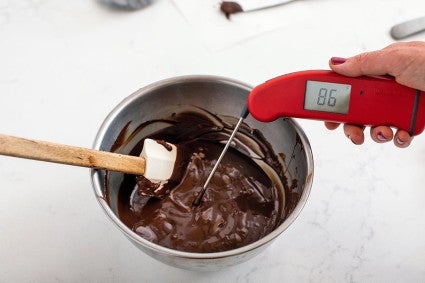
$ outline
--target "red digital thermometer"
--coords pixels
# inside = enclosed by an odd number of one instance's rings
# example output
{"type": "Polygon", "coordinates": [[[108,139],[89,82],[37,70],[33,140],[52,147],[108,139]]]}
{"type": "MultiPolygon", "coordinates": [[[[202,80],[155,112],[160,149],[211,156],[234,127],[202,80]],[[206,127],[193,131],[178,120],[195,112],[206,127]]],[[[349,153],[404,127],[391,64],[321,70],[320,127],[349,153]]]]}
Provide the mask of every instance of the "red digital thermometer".
{"type": "Polygon", "coordinates": [[[314,71],[304,71],[287,74],[268,81],[254,88],[248,98],[248,105],[249,113],[257,120],[266,122],[275,120],[279,117],[289,117],[302,118],[369,126],[377,126],[382,125],[394,127],[407,131],[411,135],[418,135],[425,129],[425,97],[423,92],[398,84],[392,77],[381,76],[346,77],[331,71],[321,70],[314,71]]]}

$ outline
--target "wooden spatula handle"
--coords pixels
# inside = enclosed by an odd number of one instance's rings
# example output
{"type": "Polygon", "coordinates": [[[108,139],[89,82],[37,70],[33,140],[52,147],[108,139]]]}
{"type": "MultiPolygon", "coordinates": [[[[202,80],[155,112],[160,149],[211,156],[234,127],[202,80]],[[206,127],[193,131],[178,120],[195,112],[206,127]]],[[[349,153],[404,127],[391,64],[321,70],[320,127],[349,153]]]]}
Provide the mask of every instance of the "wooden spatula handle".
{"type": "Polygon", "coordinates": [[[145,168],[145,159],[140,157],[119,154],[72,146],[59,144],[43,141],[34,140],[0,134],[0,154],[10,156],[56,163],[66,164],[70,165],[115,171],[139,175],[144,174],[145,168]]]}

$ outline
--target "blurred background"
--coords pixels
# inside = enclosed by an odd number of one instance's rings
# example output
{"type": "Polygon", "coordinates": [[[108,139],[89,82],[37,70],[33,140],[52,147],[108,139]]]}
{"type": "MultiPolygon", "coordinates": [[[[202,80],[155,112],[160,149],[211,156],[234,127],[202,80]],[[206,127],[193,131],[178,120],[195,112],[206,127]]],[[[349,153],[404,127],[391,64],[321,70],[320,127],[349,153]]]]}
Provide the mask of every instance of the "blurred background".
{"type": "MultiPolygon", "coordinates": [[[[425,15],[425,1],[418,0],[301,0],[259,11],[234,14],[228,19],[221,13],[219,0],[186,0],[118,1],[112,6],[113,0],[92,1],[88,0],[59,1],[49,0],[0,0],[0,133],[87,147],[91,147],[98,129],[112,108],[137,89],[159,80],[176,76],[198,74],[225,76],[255,85],[282,74],[308,69],[328,69],[328,61],[331,56],[347,57],[363,52],[382,48],[397,41],[390,36],[390,28],[396,24],[425,15]]],[[[409,149],[398,150],[392,143],[377,145],[368,138],[364,145],[356,146],[347,140],[340,129],[331,132],[325,129],[322,122],[297,120],[310,140],[315,161],[315,174],[310,198],[297,220],[263,253],[246,263],[213,273],[197,273],[167,266],[138,251],[106,217],[97,203],[90,182],[89,170],[0,156],[0,282],[259,282],[425,282],[425,276],[425,169],[425,133],[415,138],[409,149]]],[[[419,33],[405,40],[425,40],[425,33],[419,33]]]]}

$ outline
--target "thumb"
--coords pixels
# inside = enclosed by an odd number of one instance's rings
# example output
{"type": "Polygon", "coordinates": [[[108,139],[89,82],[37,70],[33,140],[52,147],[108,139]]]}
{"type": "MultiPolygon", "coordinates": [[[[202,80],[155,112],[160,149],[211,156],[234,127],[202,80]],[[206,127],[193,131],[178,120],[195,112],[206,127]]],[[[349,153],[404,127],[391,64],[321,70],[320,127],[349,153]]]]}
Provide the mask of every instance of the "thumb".
{"type": "Polygon", "coordinates": [[[329,61],[329,65],[332,70],[340,74],[353,77],[364,75],[381,75],[390,74],[391,70],[387,64],[385,59],[381,51],[373,51],[371,52],[361,53],[361,54],[348,58],[332,57],[329,61]]]}

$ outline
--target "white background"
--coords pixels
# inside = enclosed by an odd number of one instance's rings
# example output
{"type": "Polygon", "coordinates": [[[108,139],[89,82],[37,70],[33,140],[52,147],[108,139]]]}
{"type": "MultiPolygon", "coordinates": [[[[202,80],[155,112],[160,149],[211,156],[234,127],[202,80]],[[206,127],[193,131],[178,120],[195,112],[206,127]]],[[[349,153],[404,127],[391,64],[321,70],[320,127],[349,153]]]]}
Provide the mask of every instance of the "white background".
{"type": "MultiPolygon", "coordinates": [[[[114,106],[137,89],[164,78],[183,75],[202,74],[225,76],[254,85],[281,74],[307,69],[328,69],[328,59],[333,56],[346,57],[365,51],[381,48],[393,42],[389,34],[390,27],[398,22],[425,15],[425,2],[421,0],[302,0],[270,10],[236,15],[230,21],[218,12],[219,0],[156,0],[150,7],[134,12],[115,11],[89,0],[0,0],[0,133],[90,147],[102,121],[114,106]]],[[[368,139],[364,145],[356,146],[346,139],[341,130],[327,131],[321,122],[298,120],[310,140],[315,160],[315,175],[311,194],[306,205],[298,218],[266,251],[246,263],[213,273],[199,273],[173,268],[156,261],[135,248],[107,218],[95,199],[87,169],[0,156],[0,282],[425,282],[425,134],[416,138],[408,149],[397,149],[391,144],[378,145],[368,139]]],[[[408,39],[425,40],[425,32],[408,39]]]]}

